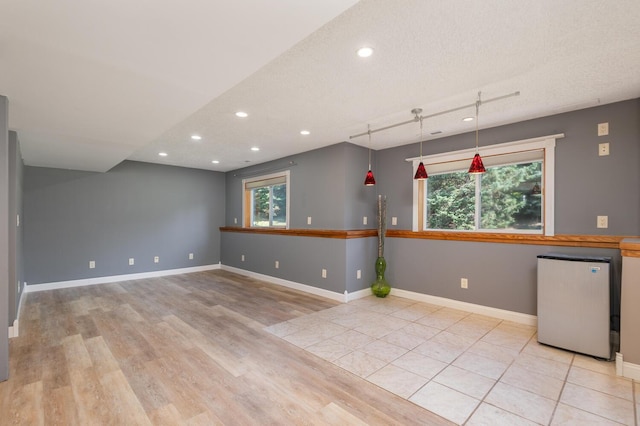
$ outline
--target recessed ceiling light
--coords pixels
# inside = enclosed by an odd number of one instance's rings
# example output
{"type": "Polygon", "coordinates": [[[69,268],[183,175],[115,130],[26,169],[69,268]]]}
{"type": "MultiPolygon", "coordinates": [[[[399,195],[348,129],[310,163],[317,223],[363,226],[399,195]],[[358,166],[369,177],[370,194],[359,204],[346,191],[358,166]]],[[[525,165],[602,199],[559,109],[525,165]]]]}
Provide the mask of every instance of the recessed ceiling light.
{"type": "Polygon", "coordinates": [[[300,133],[302,135],[309,135],[310,133],[310,131],[306,130],[301,130],[300,133]]]}
{"type": "Polygon", "coordinates": [[[212,160],[212,163],[214,164],[218,164],[221,162],[218,160],[212,160]]]}
{"type": "Polygon", "coordinates": [[[199,135],[195,134],[191,136],[191,139],[196,140],[200,140],[203,138],[199,135]]]}
{"type": "Polygon", "coordinates": [[[261,149],[258,147],[252,147],[251,150],[254,151],[258,151],[261,149]]]}
{"type": "Polygon", "coordinates": [[[474,117],[466,117],[462,119],[462,121],[467,122],[473,121],[474,119],[474,117]]]}
{"type": "Polygon", "coordinates": [[[370,57],[373,53],[374,49],[370,47],[368,47],[364,46],[366,47],[362,47],[356,51],[359,57],[364,57],[362,58],[370,57]]]}
{"type": "Polygon", "coordinates": [[[239,111],[235,113],[236,116],[240,118],[244,118],[248,117],[248,114],[246,112],[242,111],[239,111]]]}
{"type": "Polygon", "coordinates": [[[159,154],[157,155],[164,157],[168,156],[169,155],[165,152],[159,152],[159,154]]]}

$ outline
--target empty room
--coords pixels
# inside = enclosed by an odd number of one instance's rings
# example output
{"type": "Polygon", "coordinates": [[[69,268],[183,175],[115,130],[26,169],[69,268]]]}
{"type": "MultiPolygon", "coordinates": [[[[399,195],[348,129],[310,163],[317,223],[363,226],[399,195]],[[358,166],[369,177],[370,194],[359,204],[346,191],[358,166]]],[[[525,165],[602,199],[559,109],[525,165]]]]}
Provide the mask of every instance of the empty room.
{"type": "Polygon", "coordinates": [[[0,39],[0,244],[0,349],[0,425],[640,425],[640,54],[640,2],[583,0],[529,2],[404,0],[306,0],[210,2],[33,2],[3,1],[0,39]]]}

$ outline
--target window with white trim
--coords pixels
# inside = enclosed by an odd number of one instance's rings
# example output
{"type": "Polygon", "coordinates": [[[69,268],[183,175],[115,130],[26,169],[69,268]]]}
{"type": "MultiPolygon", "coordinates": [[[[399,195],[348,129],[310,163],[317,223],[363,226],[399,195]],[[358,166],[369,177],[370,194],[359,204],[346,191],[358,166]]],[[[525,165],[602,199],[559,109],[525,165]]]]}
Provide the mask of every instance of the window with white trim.
{"type": "Polygon", "coordinates": [[[288,170],[287,171],[261,176],[251,178],[243,179],[243,226],[248,227],[271,228],[289,228],[289,178],[290,174],[288,170]]]}
{"type": "MultiPolygon", "coordinates": [[[[520,233],[554,235],[553,216],[554,156],[556,139],[564,135],[544,137],[482,147],[480,151],[487,172],[479,175],[467,174],[475,149],[426,156],[422,158],[429,176],[426,181],[414,181],[413,231],[456,231],[520,233]]],[[[414,171],[421,158],[412,158],[414,171]]]]}

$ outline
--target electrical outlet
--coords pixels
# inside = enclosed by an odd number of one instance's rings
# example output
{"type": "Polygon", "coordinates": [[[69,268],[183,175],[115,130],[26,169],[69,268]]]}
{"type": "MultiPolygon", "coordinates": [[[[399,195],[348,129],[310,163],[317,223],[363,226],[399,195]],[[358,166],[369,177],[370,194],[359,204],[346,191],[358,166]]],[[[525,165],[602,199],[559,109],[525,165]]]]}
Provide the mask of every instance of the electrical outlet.
{"type": "Polygon", "coordinates": [[[597,216],[597,228],[608,228],[608,216],[597,216]]]}
{"type": "Polygon", "coordinates": [[[128,260],[129,265],[134,265],[135,261],[134,258],[129,258],[129,262],[128,260]]]}
{"type": "Polygon", "coordinates": [[[356,277],[357,279],[361,279],[361,270],[357,270],[356,273],[356,277]]]}
{"type": "Polygon", "coordinates": [[[468,288],[468,279],[466,278],[461,278],[461,288],[466,289],[468,288]]]}
{"type": "Polygon", "coordinates": [[[234,218],[234,224],[237,224],[238,223],[238,219],[236,218],[234,218]]]}
{"type": "Polygon", "coordinates": [[[609,133],[609,123],[607,122],[603,123],[599,123],[598,126],[597,130],[598,136],[607,136],[609,133]]]}
{"type": "Polygon", "coordinates": [[[610,152],[609,151],[609,143],[600,143],[598,146],[598,155],[601,156],[608,156],[610,152]]]}
{"type": "Polygon", "coordinates": [[[311,225],[312,221],[312,217],[310,216],[308,216],[307,219],[307,225],[311,225]]]}
{"type": "Polygon", "coordinates": [[[277,259],[275,262],[275,268],[278,269],[279,269],[279,262],[277,259]]]}
{"type": "Polygon", "coordinates": [[[155,256],[154,259],[154,263],[159,263],[159,256],[155,256]]]}
{"type": "Polygon", "coordinates": [[[392,225],[395,226],[397,225],[397,217],[392,217],[392,225]]]}
{"type": "Polygon", "coordinates": [[[192,260],[194,259],[194,255],[193,253],[189,253],[188,258],[190,259],[188,260],[192,260]]]}
{"type": "Polygon", "coordinates": [[[364,216],[363,219],[363,225],[367,225],[368,224],[368,220],[367,216],[364,216]]]}
{"type": "Polygon", "coordinates": [[[241,261],[244,262],[245,260],[245,256],[243,253],[241,256],[241,261]]]}
{"type": "Polygon", "coordinates": [[[89,262],[89,269],[94,269],[95,267],[95,262],[96,261],[92,260],[90,261],[89,262]]]}
{"type": "Polygon", "coordinates": [[[326,269],[322,269],[322,274],[321,272],[322,278],[327,278],[327,271],[326,269]]]}

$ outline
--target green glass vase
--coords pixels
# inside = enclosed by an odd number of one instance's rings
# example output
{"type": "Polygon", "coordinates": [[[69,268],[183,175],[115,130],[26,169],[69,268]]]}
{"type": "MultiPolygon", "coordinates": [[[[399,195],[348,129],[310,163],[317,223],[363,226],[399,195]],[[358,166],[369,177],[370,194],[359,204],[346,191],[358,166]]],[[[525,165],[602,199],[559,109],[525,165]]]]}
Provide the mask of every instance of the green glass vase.
{"type": "Polygon", "coordinates": [[[384,275],[386,268],[386,260],[382,257],[378,257],[375,263],[376,277],[376,281],[372,283],[371,287],[372,291],[375,296],[383,298],[387,296],[390,292],[391,287],[384,277],[384,275]]]}

